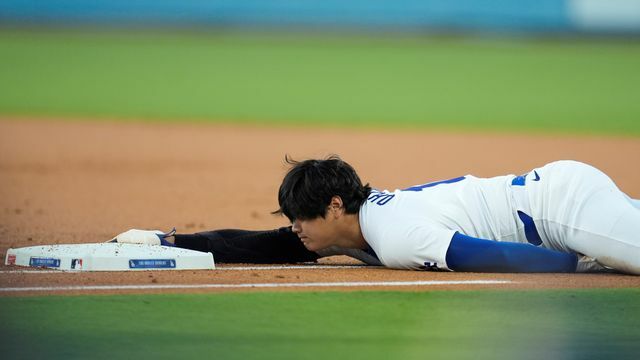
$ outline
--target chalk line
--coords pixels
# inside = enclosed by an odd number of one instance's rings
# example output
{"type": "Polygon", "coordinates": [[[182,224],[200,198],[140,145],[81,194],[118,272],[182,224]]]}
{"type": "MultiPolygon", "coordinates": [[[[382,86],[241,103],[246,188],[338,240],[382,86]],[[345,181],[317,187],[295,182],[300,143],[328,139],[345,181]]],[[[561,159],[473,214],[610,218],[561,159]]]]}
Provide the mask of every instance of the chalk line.
{"type": "Polygon", "coordinates": [[[172,289],[213,289],[220,288],[224,289],[245,288],[275,288],[308,287],[391,287],[414,286],[458,285],[510,284],[514,282],[506,280],[463,280],[459,281],[411,281],[367,282],[314,282],[292,283],[257,283],[235,284],[166,284],[144,285],[102,285],[80,286],[54,286],[32,287],[18,287],[0,288],[0,292],[27,292],[50,291],[89,291],[112,290],[149,290],[172,289]]]}

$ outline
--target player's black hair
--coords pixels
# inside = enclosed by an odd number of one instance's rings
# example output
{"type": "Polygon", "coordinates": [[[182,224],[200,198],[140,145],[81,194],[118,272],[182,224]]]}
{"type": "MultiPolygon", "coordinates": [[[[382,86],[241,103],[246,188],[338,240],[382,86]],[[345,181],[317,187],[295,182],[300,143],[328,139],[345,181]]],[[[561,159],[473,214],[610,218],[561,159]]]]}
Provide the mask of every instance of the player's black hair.
{"type": "Polygon", "coordinates": [[[272,214],[283,214],[292,222],[297,219],[307,220],[325,216],[329,205],[333,196],[338,196],[342,199],[346,214],[356,214],[360,207],[366,200],[371,190],[369,184],[363,185],[354,168],[336,155],[332,155],[320,160],[312,159],[301,161],[296,161],[286,155],[285,162],[292,166],[285,176],[279,189],[278,198],[280,208],[272,214]]]}

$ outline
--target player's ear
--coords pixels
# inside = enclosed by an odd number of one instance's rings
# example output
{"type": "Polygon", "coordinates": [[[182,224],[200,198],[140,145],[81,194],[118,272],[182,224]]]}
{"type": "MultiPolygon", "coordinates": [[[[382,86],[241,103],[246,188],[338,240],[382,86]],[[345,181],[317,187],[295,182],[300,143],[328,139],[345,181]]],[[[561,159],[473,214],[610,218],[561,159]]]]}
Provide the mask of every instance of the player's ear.
{"type": "Polygon", "coordinates": [[[342,200],[340,196],[333,196],[329,205],[329,209],[332,213],[337,214],[341,214],[344,208],[344,205],[342,200]]]}

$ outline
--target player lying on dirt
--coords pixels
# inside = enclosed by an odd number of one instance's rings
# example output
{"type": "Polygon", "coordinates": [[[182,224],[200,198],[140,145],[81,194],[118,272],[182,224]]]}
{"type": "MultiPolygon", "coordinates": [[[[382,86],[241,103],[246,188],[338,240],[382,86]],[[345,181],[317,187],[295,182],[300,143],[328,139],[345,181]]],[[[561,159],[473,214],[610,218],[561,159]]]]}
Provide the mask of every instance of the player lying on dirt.
{"type": "Polygon", "coordinates": [[[116,236],[116,242],[162,244],[214,253],[216,262],[269,263],[310,262],[329,255],[347,255],[369,264],[404,269],[438,269],[475,272],[579,272],[612,270],[640,275],[640,201],[632,199],[619,190],[609,177],[594,167],[574,161],[559,161],[548,164],[521,176],[509,175],[490,178],[478,178],[471,175],[411,187],[391,192],[375,190],[363,184],[353,168],[336,155],[323,160],[287,161],[291,166],[280,187],[278,197],[280,208],[274,213],[286,215],[293,226],[268,231],[221,230],[189,234],[163,233],[159,231],[131,230],[116,236]]]}

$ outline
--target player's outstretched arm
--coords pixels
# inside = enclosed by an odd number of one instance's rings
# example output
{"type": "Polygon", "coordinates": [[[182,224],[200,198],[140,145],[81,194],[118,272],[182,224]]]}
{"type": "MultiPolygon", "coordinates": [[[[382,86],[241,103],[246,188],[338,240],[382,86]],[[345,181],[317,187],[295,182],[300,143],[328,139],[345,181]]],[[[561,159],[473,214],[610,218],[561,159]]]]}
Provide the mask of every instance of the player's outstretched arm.
{"type": "Polygon", "coordinates": [[[227,229],[209,231],[192,234],[177,234],[175,228],[167,233],[157,230],[144,230],[132,229],[115,236],[110,242],[136,244],[174,246],[194,250],[213,253],[217,263],[284,263],[313,262],[323,255],[306,249],[296,234],[292,232],[291,227],[283,227],[278,229],[263,231],[258,231],[227,229]]]}
{"type": "Polygon", "coordinates": [[[494,241],[475,238],[455,232],[446,255],[447,266],[452,270],[466,272],[512,272],[516,273],[547,272],[576,272],[578,258],[575,254],[560,252],[538,247],[528,244],[494,241]]]}
{"type": "Polygon", "coordinates": [[[315,262],[321,255],[306,249],[296,234],[292,232],[291,227],[283,227],[278,229],[263,231],[258,231],[227,229],[203,232],[192,234],[175,234],[172,239],[177,247],[213,253],[216,263],[284,263],[315,262]]]}

